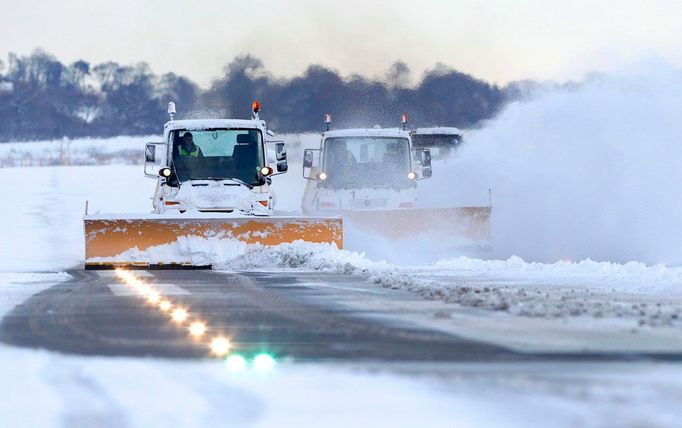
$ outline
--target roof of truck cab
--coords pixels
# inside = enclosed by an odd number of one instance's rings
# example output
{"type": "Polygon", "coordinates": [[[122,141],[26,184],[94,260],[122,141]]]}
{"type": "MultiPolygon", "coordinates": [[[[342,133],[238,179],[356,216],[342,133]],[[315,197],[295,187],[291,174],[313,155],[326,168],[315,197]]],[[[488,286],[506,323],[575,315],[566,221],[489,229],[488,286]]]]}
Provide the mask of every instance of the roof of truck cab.
{"type": "Polygon", "coordinates": [[[426,128],[418,128],[414,130],[414,134],[425,135],[461,135],[465,132],[455,127],[430,127],[426,128]]]}
{"type": "Polygon", "coordinates": [[[347,129],[326,131],[322,134],[324,138],[345,137],[388,137],[409,138],[409,132],[404,130],[396,129],[365,128],[364,128],[360,128],[356,129],[347,129]]]}
{"type": "Polygon", "coordinates": [[[254,128],[252,129],[261,128],[259,129],[265,128],[265,122],[261,120],[226,119],[191,119],[187,120],[176,120],[170,121],[165,124],[165,127],[172,130],[177,129],[198,130],[225,128],[254,128]]]}

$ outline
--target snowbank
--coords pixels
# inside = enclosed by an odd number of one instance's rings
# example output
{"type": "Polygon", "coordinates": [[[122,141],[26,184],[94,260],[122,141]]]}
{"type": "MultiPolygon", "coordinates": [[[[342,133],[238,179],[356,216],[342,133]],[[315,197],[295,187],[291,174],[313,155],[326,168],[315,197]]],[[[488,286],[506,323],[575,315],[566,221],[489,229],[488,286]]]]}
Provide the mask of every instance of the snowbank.
{"type": "Polygon", "coordinates": [[[560,262],[552,264],[528,263],[517,257],[506,260],[482,260],[463,257],[441,261],[427,266],[399,266],[369,260],[361,253],[337,250],[334,246],[298,242],[274,247],[246,246],[236,258],[215,264],[218,269],[237,270],[309,270],[360,275],[381,287],[407,290],[431,299],[440,300],[460,306],[498,311],[527,317],[578,319],[586,317],[594,319],[609,318],[633,327],[682,326],[682,267],[650,266],[635,262],[620,264],[587,260],[579,262],[560,262]]]}
{"type": "Polygon", "coordinates": [[[174,243],[154,246],[144,250],[140,250],[136,247],[128,250],[114,258],[98,257],[88,259],[89,263],[108,262],[125,260],[129,262],[146,262],[154,264],[161,264],[181,260],[199,266],[205,266],[222,263],[238,256],[246,251],[247,244],[237,240],[231,239],[205,238],[182,236],[178,238],[174,243]]]}
{"type": "Polygon", "coordinates": [[[441,274],[484,277],[491,278],[505,278],[511,280],[578,286],[598,286],[604,289],[649,293],[669,293],[682,295],[682,267],[669,267],[661,264],[650,266],[643,263],[631,261],[623,264],[608,262],[596,262],[589,259],[577,262],[562,261],[550,264],[525,261],[519,257],[513,256],[506,260],[485,260],[462,257],[444,260],[435,263],[423,270],[441,274]]]}
{"type": "Polygon", "coordinates": [[[510,283],[528,283],[540,288],[547,286],[557,286],[599,289],[606,292],[613,291],[682,297],[682,267],[671,267],[660,265],[649,266],[638,262],[630,262],[623,264],[586,260],[578,262],[563,261],[550,264],[526,261],[515,256],[505,260],[486,260],[463,257],[448,259],[425,265],[396,265],[381,261],[373,261],[362,253],[337,249],[334,245],[299,242],[274,247],[252,246],[242,246],[239,250],[229,253],[237,256],[232,259],[215,258],[211,261],[220,269],[242,270],[281,269],[310,270],[341,273],[363,273],[377,277],[391,275],[399,275],[428,278],[429,283],[437,282],[439,277],[459,277],[463,282],[474,280],[506,281],[510,283]]]}
{"type": "Polygon", "coordinates": [[[374,262],[364,257],[362,253],[340,250],[334,244],[313,244],[300,241],[292,243],[282,244],[274,247],[254,246],[247,246],[241,254],[233,259],[220,261],[215,265],[218,269],[241,270],[276,270],[287,269],[344,273],[355,273],[376,270],[384,270],[392,268],[388,264],[381,262],[374,262]]]}
{"type": "Polygon", "coordinates": [[[463,257],[443,260],[429,265],[403,266],[371,260],[361,253],[338,249],[333,245],[298,242],[271,247],[219,240],[201,239],[181,239],[178,244],[161,246],[144,252],[132,252],[126,257],[162,261],[171,257],[191,258],[194,263],[213,265],[216,269],[234,271],[313,271],[357,275],[381,287],[408,290],[430,299],[441,300],[461,306],[498,311],[526,317],[557,318],[578,318],[582,317],[618,319],[631,326],[682,326],[682,267],[650,266],[635,262],[624,264],[586,260],[579,262],[560,262],[549,264],[526,262],[516,256],[506,260],[482,260],[463,257]]]}

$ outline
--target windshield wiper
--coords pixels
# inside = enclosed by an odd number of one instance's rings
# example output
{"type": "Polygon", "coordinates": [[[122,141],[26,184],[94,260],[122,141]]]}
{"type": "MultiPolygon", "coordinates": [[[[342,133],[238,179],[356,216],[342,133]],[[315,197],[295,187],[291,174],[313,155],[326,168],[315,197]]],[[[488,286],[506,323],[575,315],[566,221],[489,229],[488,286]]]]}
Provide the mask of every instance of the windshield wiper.
{"type": "Polygon", "coordinates": [[[242,180],[237,178],[230,178],[228,179],[224,179],[222,180],[231,181],[237,183],[241,185],[245,186],[250,189],[253,189],[254,186],[253,185],[242,180]]]}
{"type": "Polygon", "coordinates": [[[193,178],[189,180],[199,180],[220,181],[231,181],[240,185],[242,185],[250,189],[253,189],[254,185],[237,178],[212,177],[208,177],[204,178],[193,178]]]}

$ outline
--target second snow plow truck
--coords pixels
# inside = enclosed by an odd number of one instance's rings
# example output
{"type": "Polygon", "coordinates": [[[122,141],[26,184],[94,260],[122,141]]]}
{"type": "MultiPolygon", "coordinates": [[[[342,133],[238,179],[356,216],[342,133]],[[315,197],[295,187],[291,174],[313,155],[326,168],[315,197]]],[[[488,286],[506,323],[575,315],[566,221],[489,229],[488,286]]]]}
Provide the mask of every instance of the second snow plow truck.
{"type": "Polygon", "coordinates": [[[490,237],[490,226],[491,206],[429,208],[419,207],[416,194],[417,181],[432,177],[431,153],[429,149],[418,149],[413,146],[410,132],[404,129],[407,122],[407,113],[401,116],[402,129],[382,129],[377,127],[362,129],[329,130],[331,116],[326,114],[327,131],[323,133],[319,149],[308,149],[304,151],[303,176],[309,180],[305,189],[302,205],[303,213],[312,216],[342,216],[345,228],[353,227],[391,240],[430,235],[447,240],[456,247],[486,246],[490,237]]]}
{"type": "Polygon", "coordinates": [[[168,110],[171,120],[164,125],[163,142],[147,143],[145,154],[145,175],[158,180],[153,201],[154,212],[149,214],[112,215],[85,215],[85,266],[89,269],[103,269],[119,267],[208,267],[212,261],[206,254],[222,250],[214,247],[227,240],[250,244],[274,245],[300,240],[316,243],[333,243],[342,248],[342,223],[340,218],[287,217],[272,215],[276,199],[272,187],[272,177],[288,170],[286,149],[283,142],[271,141],[270,137],[274,135],[258,117],[260,105],[255,101],[251,120],[223,119],[199,120],[174,120],[175,104],[170,102],[168,110]],[[274,165],[269,165],[268,158],[274,159],[274,165]]]}

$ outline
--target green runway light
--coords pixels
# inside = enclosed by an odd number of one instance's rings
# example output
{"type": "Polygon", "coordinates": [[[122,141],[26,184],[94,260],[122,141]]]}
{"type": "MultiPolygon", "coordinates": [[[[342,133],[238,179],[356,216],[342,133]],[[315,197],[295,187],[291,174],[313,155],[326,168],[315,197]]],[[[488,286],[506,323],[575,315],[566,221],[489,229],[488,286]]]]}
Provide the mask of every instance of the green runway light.
{"type": "Polygon", "coordinates": [[[256,356],[253,361],[253,367],[258,371],[262,371],[262,372],[271,370],[275,366],[275,361],[273,357],[267,354],[263,353],[256,356]]]}
{"type": "Polygon", "coordinates": [[[247,365],[246,359],[243,356],[234,354],[226,358],[225,363],[228,370],[234,372],[240,372],[245,370],[247,365]]]}

